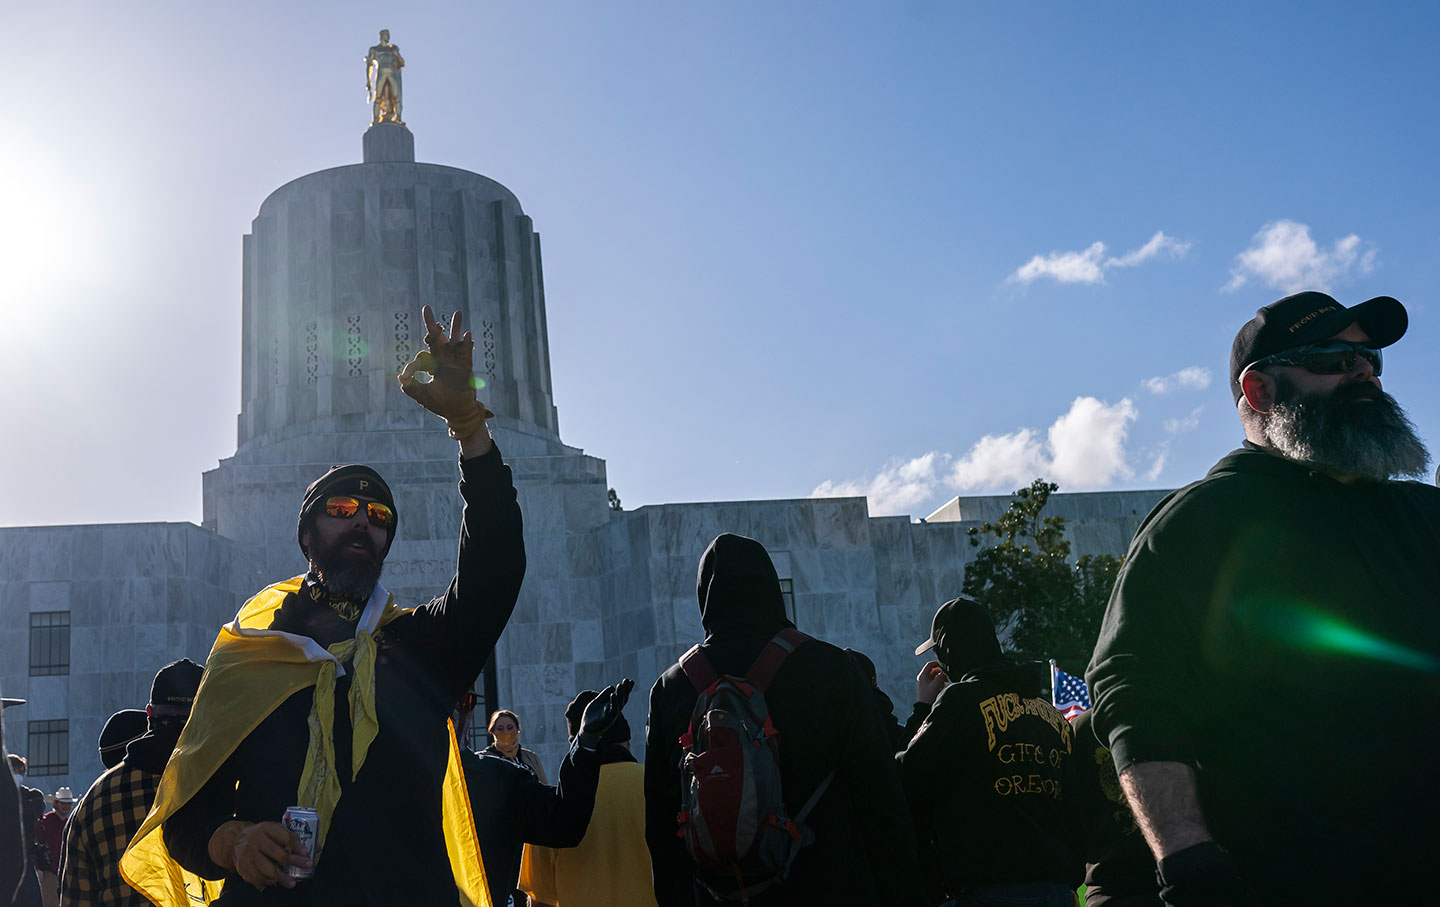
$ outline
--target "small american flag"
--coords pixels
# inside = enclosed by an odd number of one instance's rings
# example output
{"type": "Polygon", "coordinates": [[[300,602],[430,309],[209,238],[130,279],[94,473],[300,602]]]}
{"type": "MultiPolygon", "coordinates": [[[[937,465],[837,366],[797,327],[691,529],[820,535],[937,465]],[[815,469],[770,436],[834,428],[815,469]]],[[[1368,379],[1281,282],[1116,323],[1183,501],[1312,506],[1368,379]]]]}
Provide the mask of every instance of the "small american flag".
{"type": "Polygon", "coordinates": [[[1071,719],[1090,708],[1091,702],[1088,690],[1083,679],[1069,674],[1059,669],[1052,660],[1052,703],[1057,710],[1061,711],[1066,719],[1071,719]]]}

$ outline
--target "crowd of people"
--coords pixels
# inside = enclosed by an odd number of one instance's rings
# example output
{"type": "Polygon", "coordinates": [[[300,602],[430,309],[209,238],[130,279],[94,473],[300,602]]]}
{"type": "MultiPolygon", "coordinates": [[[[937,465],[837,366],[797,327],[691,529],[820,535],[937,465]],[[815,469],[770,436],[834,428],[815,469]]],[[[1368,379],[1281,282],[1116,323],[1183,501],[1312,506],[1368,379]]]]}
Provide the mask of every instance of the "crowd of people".
{"type": "Polygon", "coordinates": [[[471,381],[471,339],[456,313],[447,332],[426,307],[427,347],[399,375],[404,391],[444,420],[459,446],[463,516],[456,573],[441,597],[401,610],[378,579],[399,522],[390,486],[369,466],[336,466],[307,487],[296,526],[308,573],[262,589],[223,627],[205,666],[182,659],[158,671],[146,709],[117,712],[98,742],[106,772],[79,798],[4,784],[2,810],[24,820],[0,824],[0,902],[88,905],[421,904],[590,907],[831,905],[1228,905],[1428,902],[1440,739],[1429,712],[1440,690],[1440,489],[1417,481],[1429,456],[1400,406],[1381,389],[1382,351],[1404,335],[1409,318],[1399,301],[1382,296],[1350,308],[1310,291],[1262,307],[1234,338],[1229,381],[1246,441],[1202,479],[1167,496],[1141,525],[1113,590],[1086,675],[1094,707],[1068,719],[1048,696],[1049,666],[1006,653],[987,608],[959,597],[935,611],[909,714],[897,716],[868,656],[808,636],[788,618],[775,567],[761,542],[725,533],[700,558],[696,591],[705,637],[660,675],[650,692],[643,767],[631,752],[630,680],[578,693],[564,714],[571,743],[551,784],[536,754],[520,746],[521,715],[502,709],[485,716],[491,744],[477,753],[462,744],[479,696],[470,688],[510,617],[526,570],[520,506],[471,381]]]}

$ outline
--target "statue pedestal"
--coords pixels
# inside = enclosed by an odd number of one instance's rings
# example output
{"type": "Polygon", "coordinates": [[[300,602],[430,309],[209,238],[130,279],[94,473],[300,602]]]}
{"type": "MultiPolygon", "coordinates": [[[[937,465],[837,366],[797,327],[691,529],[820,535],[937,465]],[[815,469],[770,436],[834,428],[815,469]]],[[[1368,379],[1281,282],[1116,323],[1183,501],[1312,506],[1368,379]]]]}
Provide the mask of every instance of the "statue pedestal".
{"type": "Polygon", "coordinates": [[[363,137],[363,162],[368,163],[391,162],[402,162],[413,163],[415,159],[413,134],[404,125],[384,123],[369,127],[363,137]]]}

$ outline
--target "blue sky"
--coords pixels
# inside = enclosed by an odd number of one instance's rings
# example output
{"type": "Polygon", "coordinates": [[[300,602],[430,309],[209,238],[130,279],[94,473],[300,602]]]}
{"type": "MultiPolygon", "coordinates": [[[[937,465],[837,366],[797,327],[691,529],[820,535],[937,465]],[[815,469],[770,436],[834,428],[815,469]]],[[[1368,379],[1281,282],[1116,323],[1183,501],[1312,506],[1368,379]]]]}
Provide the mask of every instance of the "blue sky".
{"type": "Polygon", "coordinates": [[[0,382],[0,525],[200,519],[200,473],[233,452],[239,397],[240,240],[268,192],[305,172],[358,161],[367,115],[361,58],[384,26],[406,58],[405,111],[420,159],[482,172],[514,190],[542,236],[555,393],[564,439],[603,459],[626,504],[869,493],[873,513],[926,514],[956,493],[1006,492],[1043,473],[1067,490],[1177,486],[1197,478],[1241,437],[1225,381],[1230,338],[1256,307],[1300,287],[1327,289],[1349,305],[1383,292],[1408,304],[1412,330],[1386,358],[1385,382],[1440,451],[1437,177],[1440,71],[1431,47],[1440,13],[1432,4],[1251,3],[493,3],[450,4],[26,4],[7,13],[8,51],[17,80],[0,133],[0,382]]]}

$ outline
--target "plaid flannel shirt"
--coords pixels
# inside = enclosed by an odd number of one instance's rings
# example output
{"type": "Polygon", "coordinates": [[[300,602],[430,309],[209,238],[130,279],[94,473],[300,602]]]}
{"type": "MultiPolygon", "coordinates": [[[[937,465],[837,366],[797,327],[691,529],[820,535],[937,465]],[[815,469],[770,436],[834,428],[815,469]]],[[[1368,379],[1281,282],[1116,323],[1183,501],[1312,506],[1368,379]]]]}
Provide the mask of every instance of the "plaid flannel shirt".
{"type": "Polygon", "coordinates": [[[161,775],[126,766],[123,762],[102,774],[77,804],[68,826],[65,844],[65,860],[61,888],[61,905],[81,905],[150,907],[150,902],[124,882],[120,873],[120,860],[131,838],[144,821],[154,801],[161,775]]]}

